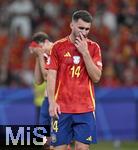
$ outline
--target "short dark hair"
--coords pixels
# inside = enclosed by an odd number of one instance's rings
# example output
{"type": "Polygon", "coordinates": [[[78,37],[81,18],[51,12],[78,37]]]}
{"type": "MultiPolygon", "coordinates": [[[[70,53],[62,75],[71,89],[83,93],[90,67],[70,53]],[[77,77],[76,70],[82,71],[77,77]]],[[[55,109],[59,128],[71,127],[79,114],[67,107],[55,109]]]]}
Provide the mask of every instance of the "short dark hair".
{"type": "Polygon", "coordinates": [[[77,10],[79,11],[75,11],[72,16],[72,20],[77,21],[79,20],[77,19],[81,19],[86,22],[91,23],[92,23],[93,18],[92,17],[90,13],[88,11],[84,10],[77,10]]]}
{"type": "Polygon", "coordinates": [[[32,37],[32,41],[35,41],[37,43],[45,42],[46,39],[50,40],[49,39],[49,38],[47,34],[43,32],[39,32],[35,33],[32,37]]]}

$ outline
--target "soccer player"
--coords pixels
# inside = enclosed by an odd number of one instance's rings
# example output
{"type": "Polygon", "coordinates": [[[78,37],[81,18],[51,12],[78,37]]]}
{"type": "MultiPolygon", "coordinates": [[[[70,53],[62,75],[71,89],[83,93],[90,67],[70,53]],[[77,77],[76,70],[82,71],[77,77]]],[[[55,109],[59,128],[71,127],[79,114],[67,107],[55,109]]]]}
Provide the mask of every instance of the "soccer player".
{"type": "MultiPolygon", "coordinates": [[[[35,81],[37,85],[36,88],[40,87],[39,91],[43,91],[43,89],[42,89],[45,84],[44,83],[47,79],[47,70],[45,68],[45,64],[47,61],[48,57],[50,53],[50,51],[53,45],[52,41],[51,43],[50,41],[47,34],[42,32],[37,32],[39,33],[35,33],[32,38],[32,43],[31,43],[29,48],[31,53],[33,53],[36,57],[35,71],[34,72],[35,77],[35,81]]],[[[42,104],[40,111],[39,119],[39,123],[40,125],[44,125],[51,126],[51,119],[49,115],[49,104],[46,89],[45,92],[45,97],[42,104]]],[[[48,146],[46,143],[44,146],[45,149],[53,149],[52,145],[51,147],[50,145],[49,147],[51,139],[49,134],[49,137],[47,137],[48,142],[47,140],[48,146]]],[[[40,92],[38,100],[40,100],[40,96],[41,98],[43,94],[44,93],[40,92]],[[40,95],[41,93],[42,95],[40,95]]],[[[67,146],[68,150],[72,150],[71,149],[70,145],[67,146]]]]}
{"type": "MultiPolygon", "coordinates": [[[[35,69],[34,73],[35,81],[37,85],[36,84],[35,88],[37,99],[37,101],[39,100],[39,102],[36,102],[34,103],[40,103],[41,101],[42,105],[41,108],[39,112],[40,112],[39,119],[39,124],[42,125],[47,125],[50,129],[51,123],[51,122],[49,114],[49,105],[47,95],[47,93],[45,89],[45,93],[41,93],[44,91],[42,90],[47,88],[46,87],[45,81],[47,80],[47,70],[45,68],[45,64],[48,58],[48,56],[50,52],[50,50],[53,44],[54,43],[50,42],[47,34],[43,32],[38,32],[34,34],[32,38],[32,41],[29,47],[31,53],[33,53],[36,57],[35,69]],[[42,104],[41,100],[42,102],[41,98],[45,94],[44,99],[42,104]]],[[[47,137],[48,142],[48,146],[46,143],[44,146],[45,149],[49,149],[50,137],[47,137]]]]}
{"type": "Polygon", "coordinates": [[[84,10],[80,10],[73,13],[72,20],[70,24],[71,31],[70,35],[54,43],[51,53],[50,57],[50,61],[46,65],[47,70],[48,68],[47,87],[49,103],[49,112],[51,117],[53,117],[52,130],[51,134],[52,138],[52,144],[55,149],[62,150],[66,149],[68,144],[73,140],[75,140],[75,150],[88,150],[91,143],[96,143],[96,133],[95,110],[94,82],[95,84],[100,80],[102,72],[102,68],[101,51],[99,45],[95,42],[87,38],[92,24],[92,17],[89,12],[84,10]]]}

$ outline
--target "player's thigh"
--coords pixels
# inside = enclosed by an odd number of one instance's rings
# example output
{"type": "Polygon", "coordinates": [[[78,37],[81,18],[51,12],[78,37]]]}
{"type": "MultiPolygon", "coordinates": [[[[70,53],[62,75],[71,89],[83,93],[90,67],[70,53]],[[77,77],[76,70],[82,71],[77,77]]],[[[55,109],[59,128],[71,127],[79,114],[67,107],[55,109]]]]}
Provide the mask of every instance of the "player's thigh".
{"type": "Polygon", "coordinates": [[[85,144],[81,142],[77,141],[75,141],[75,150],[89,150],[90,145],[89,144],[85,144]]]}
{"type": "Polygon", "coordinates": [[[67,145],[59,145],[61,146],[56,146],[55,145],[54,150],[67,150],[67,145]]]}
{"type": "Polygon", "coordinates": [[[51,144],[56,147],[59,146],[64,145],[68,145],[71,141],[72,137],[72,133],[71,122],[72,124],[71,116],[70,114],[66,114],[62,113],[59,115],[59,119],[54,119],[54,118],[50,121],[52,121],[51,134],[51,142],[52,140],[51,144]]]}
{"type": "Polygon", "coordinates": [[[96,143],[97,140],[96,135],[96,121],[93,113],[92,112],[88,112],[88,113],[75,114],[73,117],[74,124],[73,127],[74,137],[75,141],[76,141],[86,144],[96,143]]]}

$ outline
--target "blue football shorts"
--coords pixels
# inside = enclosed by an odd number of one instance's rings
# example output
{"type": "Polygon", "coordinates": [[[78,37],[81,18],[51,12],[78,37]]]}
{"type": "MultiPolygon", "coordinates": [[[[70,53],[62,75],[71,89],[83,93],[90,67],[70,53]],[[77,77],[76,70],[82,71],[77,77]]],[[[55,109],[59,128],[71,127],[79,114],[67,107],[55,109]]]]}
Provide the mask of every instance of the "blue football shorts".
{"type": "Polygon", "coordinates": [[[51,119],[49,113],[49,104],[48,97],[45,97],[41,107],[40,111],[39,124],[42,125],[49,125],[50,127],[51,123],[51,119]]]}
{"type": "Polygon", "coordinates": [[[51,136],[52,140],[51,141],[51,145],[56,146],[70,144],[72,140],[78,141],[82,143],[87,144],[97,143],[96,134],[96,122],[95,117],[93,112],[86,112],[88,113],[72,114],[66,113],[62,113],[59,115],[59,119],[52,118],[51,123],[52,127],[51,128],[51,136]]]}

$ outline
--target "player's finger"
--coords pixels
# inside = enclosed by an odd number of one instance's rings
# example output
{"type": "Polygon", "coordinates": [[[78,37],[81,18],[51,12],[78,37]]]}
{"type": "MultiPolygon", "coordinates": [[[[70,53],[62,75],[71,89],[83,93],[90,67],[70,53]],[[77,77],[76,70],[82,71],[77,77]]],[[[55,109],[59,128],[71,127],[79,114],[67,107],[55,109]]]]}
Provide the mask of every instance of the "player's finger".
{"type": "Polygon", "coordinates": [[[83,34],[81,33],[83,32],[80,32],[80,36],[83,41],[85,39],[83,34]]]}
{"type": "Polygon", "coordinates": [[[54,112],[54,116],[58,119],[59,118],[58,113],[57,107],[54,112]]]}
{"type": "Polygon", "coordinates": [[[76,47],[77,49],[79,46],[75,41],[75,44],[74,44],[76,47]]]}
{"type": "Polygon", "coordinates": [[[76,48],[80,47],[76,44],[74,44],[76,48]]]}
{"type": "Polygon", "coordinates": [[[57,109],[59,115],[60,113],[61,115],[60,107],[59,105],[57,109]]]}
{"type": "Polygon", "coordinates": [[[79,42],[81,42],[82,41],[80,37],[76,37],[76,39],[75,40],[79,42]]]}
{"type": "Polygon", "coordinates": [[[75,39],[75,44],[78,45],[79,45],[80,41],[76,40],[75,39]]]}
{"type": "Polygon", "coordinates": [[[50,109],[49,112],[49,114],[52,118],[54,115],[54,111],[50,109]]]}

